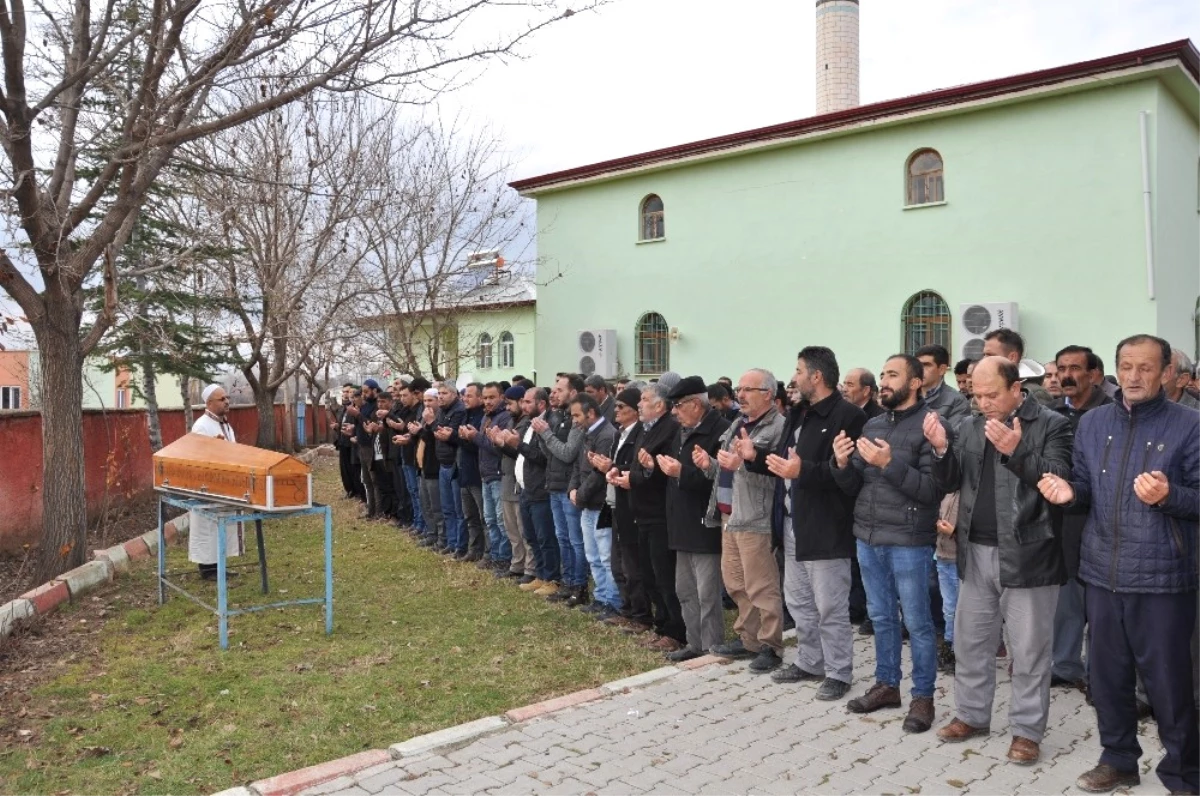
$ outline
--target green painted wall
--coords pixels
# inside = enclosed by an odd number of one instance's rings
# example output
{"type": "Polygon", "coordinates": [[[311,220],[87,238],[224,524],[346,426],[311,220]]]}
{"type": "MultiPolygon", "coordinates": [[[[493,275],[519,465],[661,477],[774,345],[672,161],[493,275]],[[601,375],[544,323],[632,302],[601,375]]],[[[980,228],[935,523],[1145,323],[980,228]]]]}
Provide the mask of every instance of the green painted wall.
{"type": "MultiPolygon", "coordinates": [[[[843,368],[866,366],[874,370],[901,345],[900,314],[905,301],[919,290],[935,290],[945,298],[957,323],[960,302],[1017,301],[1028,355],[1043,361],[1069,342],[1091,345],[1108,360],[1116,340],[1129,332],[1181,328],[1159,314],[1177,311],[1146,298],[1138,111],[1159,105],[1158,81],[1147,80],[872,129],[751,154],[689,165],[538,196],[538,372],[550,373],[573,366],[575,331],[584,328],[616,328],[623,368],[633,371],[634,324],[645,311],[657,311],[681,333],[670,354],[670,369],[715,378],[759,365],[790,375],[797,349],[807,344],[833,347],[843,368]],[[904,167],[909,154],[922,147],[937,148],[945,159],[946,205],[904,210],[904,167]],[[637,243],[638,205],[652,191],[666,202],[666,239],[660,242],[637,243]]],[[[1193,201],[1190,215],[1161,226],[1162,285],[1195,284],[1196,261],[1184,262],[1200,231],[1193,201]]],[[[1197,124],[1183,120],[1158,168],[1196,176],[1196,146],[1176,165],[1197,124]]]]}
{"type": "MultiPolygon", "coordinates": [[[[452,351],[448,355],[454,362],[441,371],[456,378],[468,374],[476,381],[509,380],[514,373],[529,376],[534,367],[535,353],[536,309],[532,304],[493,310],[463,312],[455,319],[457,348],[457,357],[452,351]],[[492,367],[488,369],[478,367],[476,356],[477,343],[482,333],[491,334],[493,342],[492,367]],[[513,335],[514,354],[513,367],[501,367],[499,339],[505,330],[513,335]]],[[[433,328],[432,324],[423,324],[416,333],[422,338],[416,346],[421,371],[427,378],[433,370],[429,363],[427,339],[433,328]]],[[[442,322],[437,326],[445,333],[448,322],[442,322]]]]}

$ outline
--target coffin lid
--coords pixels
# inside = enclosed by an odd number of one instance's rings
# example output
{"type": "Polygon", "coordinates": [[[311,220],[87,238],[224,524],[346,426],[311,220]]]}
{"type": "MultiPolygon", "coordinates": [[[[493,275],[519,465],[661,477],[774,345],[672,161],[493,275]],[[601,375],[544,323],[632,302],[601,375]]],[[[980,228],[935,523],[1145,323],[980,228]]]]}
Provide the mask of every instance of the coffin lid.
{"type": "Polygon", "coordinates": [[[301,461],[285,453],[227,441],[194,433],[189,433],[152,455],[155,461],[188,461],[265,471],[308,472],[310,468],[301,461]]]}

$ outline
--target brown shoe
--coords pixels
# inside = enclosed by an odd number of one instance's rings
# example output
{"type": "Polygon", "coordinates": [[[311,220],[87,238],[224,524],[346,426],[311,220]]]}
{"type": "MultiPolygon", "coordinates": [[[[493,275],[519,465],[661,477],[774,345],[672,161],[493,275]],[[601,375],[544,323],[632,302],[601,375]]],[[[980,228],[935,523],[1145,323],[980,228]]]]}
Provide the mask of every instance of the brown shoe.
{"type": "Polygon", "coordinates": [[[854,713],[870,713],[883,708],[901,708],[901,695],[897,688],[878,682],[863,695],[851,700],[847,704],[848,711],[854,713]]]}
{"type": "Polygon", "coordinates": [[[664,652],[673,652],[680,649],[684,646],[674,639],[666,636],[660,636],[651,643],[641,645],[647,648],[655,651],[664,652]]]}
{"type": "Polygon", "coordinates": [[[911,701],[908,714],[902,725],[902,729],[908,733],[921,733],[927,731],[931,728],[934,718],[934,706],[932,697],[914,697],[911,701]]]}
{"type": "Polygon", "coordinates": [[[990,730],[986,727],[982,728],[970,726],[956,717],[951,722],[940,729],[936,734],[940,741],[954,743],[961,742],[971,738],[988,735],[990,730]]]}
{"type": "Polygon", "coordinates": [[[1108,793],[1119,787],[1133,787],[1140,784],[1140,775],[1136,770],[1132,772],[1123,772],[1108,764],[1100,764],[1086,772],[1077,779],[1076,786],[1082,790],[1092,793],[1108,793]]]}
{"type": "Polygon", "coordinates": [[[1039,760],[1040,754],[1039,744],[1030,739],[1014,735],[1007,756],[1009,761],[1019,765],[1033,765],[1039,760]]]}

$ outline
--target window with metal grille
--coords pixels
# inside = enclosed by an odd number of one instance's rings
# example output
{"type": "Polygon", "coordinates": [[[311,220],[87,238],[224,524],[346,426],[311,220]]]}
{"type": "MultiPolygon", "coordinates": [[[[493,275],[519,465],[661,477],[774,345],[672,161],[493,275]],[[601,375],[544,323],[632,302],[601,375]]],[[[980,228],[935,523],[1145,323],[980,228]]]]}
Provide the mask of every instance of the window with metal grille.
{"type": "Polygon", "coordinates": [[[641,240],[651,240],[665,238],[664,204],[659,196],[652,194],[643,199],[641,210],[641,240]]]}
{"type": "Polygon", "coordinates": [[[663,316],[655,312],[647,312],[639,320],[635,328],[636,372],[640,375],[659,375],[669,370],[669,328],[663,316]]]}
{"type": "Polygon", "coordinates": [[[909,159],[907,169],[907,205],[919,205],[944,201],[943,161],[939,153],[932,149],[924,149],[916,152],[909,159]]]}
{"type": "Polygon", "coordinates": [[[485,333],[480,334],[478,340],[476,358],[476,367],[479,369],[491,369],[493,366],[493,346],[491,334],[485,333]]]}
{"type": "Polygon", "coordinates": [[[931,291],[921,291],[913,296],[905,303],[902,313],[902,344],[904,352],[911,355],[919,348],[928,344],[939,344],[950,350],[951,336],[951,317],[948,305],[938,293],[931,291]]]}
{"type": "Polygon", "coordinates": [[[16,410],[21,408],[21,388],[16,386],[5,386],[0,388],[0,409],[16,410]]]}
{"type": "Polygon", "coordinates": [[[499,341],[500,367],[505,368],[510,368],[515,367],[515,343],[513,335],[510,332],[506,331],[500,334],[499,341]]]}

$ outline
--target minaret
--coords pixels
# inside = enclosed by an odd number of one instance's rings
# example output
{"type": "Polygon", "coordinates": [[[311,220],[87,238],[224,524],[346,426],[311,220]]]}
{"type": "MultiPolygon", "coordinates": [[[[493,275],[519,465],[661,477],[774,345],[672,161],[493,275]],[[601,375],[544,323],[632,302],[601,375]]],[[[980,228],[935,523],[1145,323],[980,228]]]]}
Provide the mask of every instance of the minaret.
{"type": "Polygon", "coordinates": [[[816,0],[816,115],[822,115],[859,106],[859,0],[816,0]]]}

